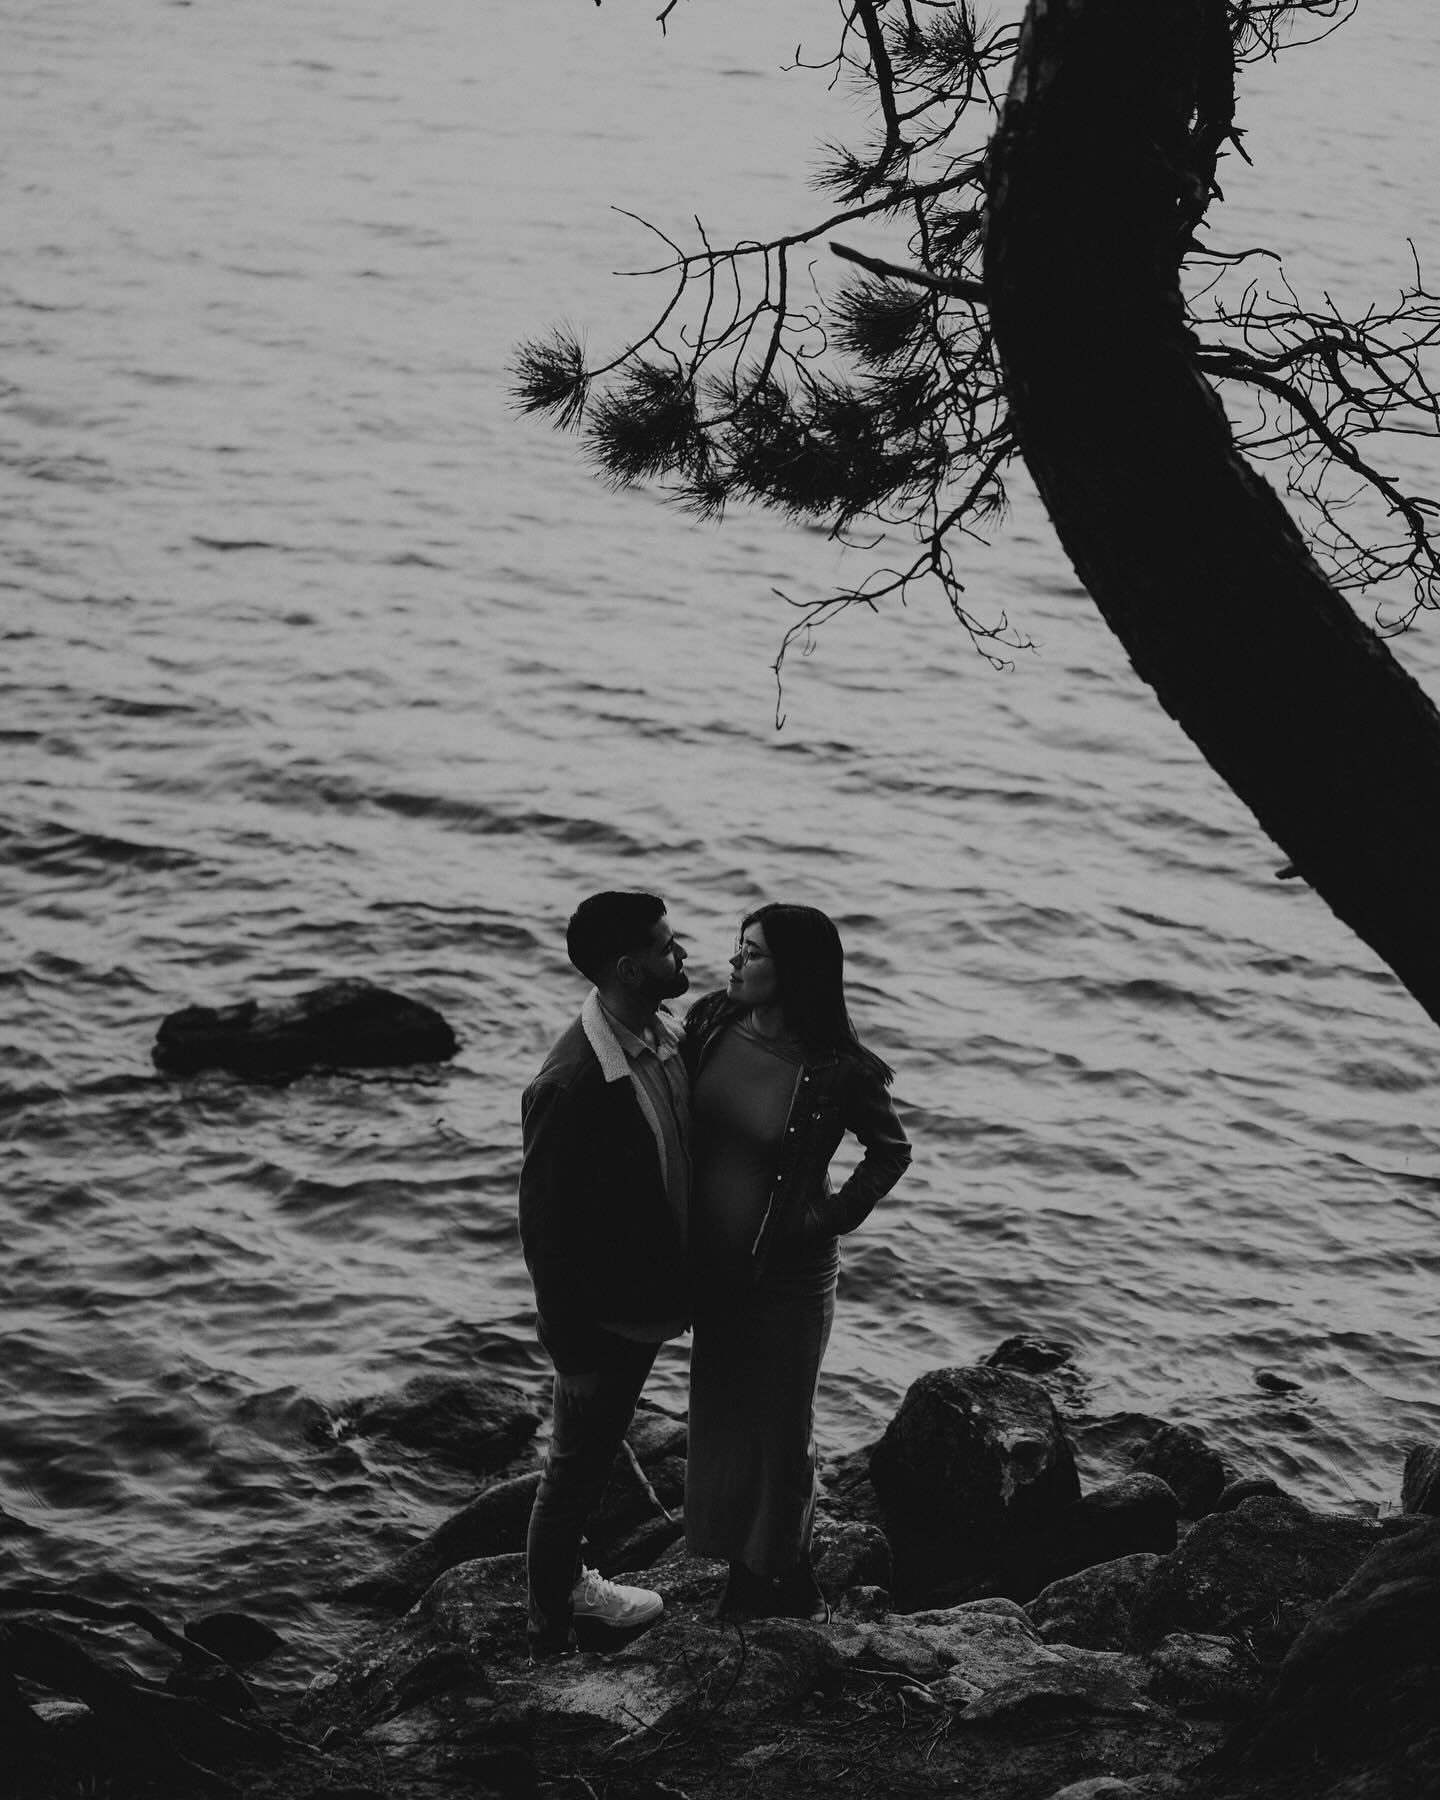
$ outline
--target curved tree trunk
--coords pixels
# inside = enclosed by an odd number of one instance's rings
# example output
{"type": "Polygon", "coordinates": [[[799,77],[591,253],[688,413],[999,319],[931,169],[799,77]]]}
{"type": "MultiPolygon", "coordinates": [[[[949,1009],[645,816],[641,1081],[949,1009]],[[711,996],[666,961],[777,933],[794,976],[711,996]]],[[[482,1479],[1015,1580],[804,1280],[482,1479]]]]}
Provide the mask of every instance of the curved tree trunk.
{"type": "Polygon", "coordinates": [[[992,148],[985,286],[1023,453],[1067,553],[1140,675],[1314,889],[1386,961],[1434,1020],[1440,1011],[1440,712],[1325,579],[1276,494],[1239,456],[1221,406],[1195,365],[1176,278],[1184,214],[1195,191],[1188,128],[1196,115],[1227,123],[1232,69],[1222,0],[1031,0],[1012,87],[992,148]]]}

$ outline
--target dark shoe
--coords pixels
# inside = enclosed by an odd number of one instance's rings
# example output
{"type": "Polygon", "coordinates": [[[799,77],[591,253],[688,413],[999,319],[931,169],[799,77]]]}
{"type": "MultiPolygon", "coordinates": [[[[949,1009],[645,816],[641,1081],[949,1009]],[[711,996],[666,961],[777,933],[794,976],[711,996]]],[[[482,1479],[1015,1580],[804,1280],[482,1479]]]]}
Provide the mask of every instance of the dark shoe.
{"type": "Polygon", "coordinates": [[[775,1616],[775,1584],[770,1578],[759,1576],[741,1563],[731,1563],[729,1576],[717,1609],[717,1617],[723,1619],[753,1619],[775,1616]]]}
{"type": "Polygon", "coordinates": [[[774,1616],[807,1619],[817,1623],[830,1623],[830,1608],[816,1578],[810,1560],[806,1557],[774,1583],[774,1616]]]}

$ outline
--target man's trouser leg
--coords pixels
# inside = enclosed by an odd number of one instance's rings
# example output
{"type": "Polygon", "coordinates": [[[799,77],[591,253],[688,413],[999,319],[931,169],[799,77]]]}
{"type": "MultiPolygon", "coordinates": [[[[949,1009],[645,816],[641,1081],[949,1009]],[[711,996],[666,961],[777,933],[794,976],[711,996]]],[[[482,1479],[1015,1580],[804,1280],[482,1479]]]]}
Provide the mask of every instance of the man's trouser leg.
{"type": "Polygon", "coordinates": [[[551,1440],[530,1518],[527,1543],[528,1639],[532,1655],[556,1654],[575,1647],[571,1594],[581,1570],[581,1549],[586,1522],[597,1507],[660,1346],[608,1336],[601,1366],[585,1374],[555,1376],[551,1440]]]}

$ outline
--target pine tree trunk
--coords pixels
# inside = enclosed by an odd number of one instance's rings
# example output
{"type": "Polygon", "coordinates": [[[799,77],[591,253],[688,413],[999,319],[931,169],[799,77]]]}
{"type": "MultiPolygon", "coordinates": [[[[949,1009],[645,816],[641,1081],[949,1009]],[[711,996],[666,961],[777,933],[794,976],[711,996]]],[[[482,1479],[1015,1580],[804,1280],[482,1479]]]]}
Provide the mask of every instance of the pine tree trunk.
{"type": "Polygon", "coordinates": [[[1440,1016],[1440,712],[1322,575],[1277,495],[1239,456],[1222,409],[1194,362],[1176,276],[1190,118],[1225,98],[1232,75],[1222,0],[1031,0],[1012,87],[992,149],[985,287],[1023,454],[1078,576],[1159,700],[1331,909],[1385,960],[1434,1020],[1440,1016]]]}

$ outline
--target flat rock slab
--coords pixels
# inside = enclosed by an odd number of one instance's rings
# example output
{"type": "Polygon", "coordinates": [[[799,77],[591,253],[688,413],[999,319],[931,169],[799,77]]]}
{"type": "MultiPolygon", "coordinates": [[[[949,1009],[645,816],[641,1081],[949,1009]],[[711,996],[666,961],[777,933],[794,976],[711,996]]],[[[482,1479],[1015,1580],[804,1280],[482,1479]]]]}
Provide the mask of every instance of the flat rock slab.
{"type": "Polygon", "coordinates": [[[352,977],[327,983],[292,999],[264,1005],[253,999],[217,1009],[194,1005],[168,1015],[161,1023],[151,1055],[156,1067],[166,1074],[187,1075],[217,1068],[253,1078],[291,1077],[313,1068],[369,1068],[443,1061],[455,1056],[459,1043],[453,1030],[435,1009],[364,980],[352,977]]]}

